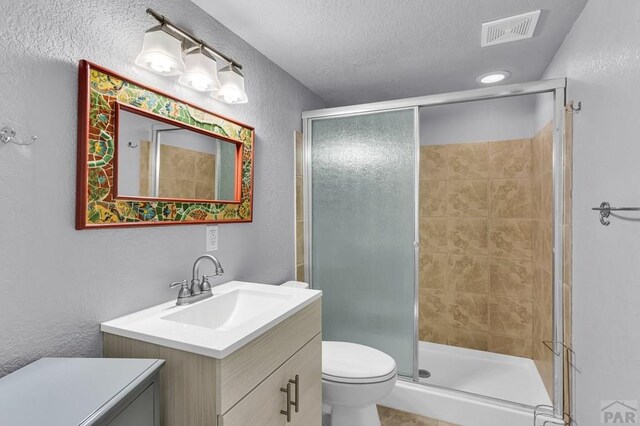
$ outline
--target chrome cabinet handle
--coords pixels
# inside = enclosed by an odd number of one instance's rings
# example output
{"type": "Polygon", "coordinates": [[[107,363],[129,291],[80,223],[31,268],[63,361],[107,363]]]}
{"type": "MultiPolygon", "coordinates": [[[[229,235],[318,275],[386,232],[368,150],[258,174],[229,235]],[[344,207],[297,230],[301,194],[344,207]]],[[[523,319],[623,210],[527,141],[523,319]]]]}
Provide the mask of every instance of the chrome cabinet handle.
{"type": "Polygon", "coordinates": [[[286,393],[287,397],[286,410],[281,410],[281,414],[286,415],[287,419],[287,423],[291,422],[291,404],[292,406],[291,397],[291,383],[287,383],[287,387],[285,388],[280,388],[280,391],[286,393]]]}
{"type": "Polygon", "coordinates": [[[299,396],[300,382],[299,375],[295,375],[295,379],[293,380],[289,379],[289,384],[294,384],[295,386],[295,401],[291,401],[291,405],[295,408],[295,412],[298,413],[299,411],[299,396]]]}

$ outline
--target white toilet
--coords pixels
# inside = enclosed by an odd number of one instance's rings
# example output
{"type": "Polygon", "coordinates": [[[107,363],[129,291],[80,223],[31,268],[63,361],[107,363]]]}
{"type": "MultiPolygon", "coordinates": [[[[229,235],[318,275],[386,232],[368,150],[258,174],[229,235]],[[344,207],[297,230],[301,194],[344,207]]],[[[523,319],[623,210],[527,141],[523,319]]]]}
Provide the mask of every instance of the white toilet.
{"type": "Polygon", "coordinates": [[[373,348],[355,343],[331,341],[322,341],[322,376],[323,404],[329,407],[331,415],[331,426],[381,426],[376,406],[378,402],[391,392],[396,382],[396,364],[393,358],[383,352],[373,348]]]}
{"type": "MultiPolygon", "coordinates": [[[[391,392],[396,382],[397,372],[395,360],[390,356],[383,352],[367,346],[349,342],[329,341],[322,341],[322,370],[323,412],[330,412],[330,426],[380,426],[380,421],[377,410],[376,404],[391,392]]],[[[290,281],[281,285],[289,287],[308,288],[308,283],[296,281],[290,281]]]]}

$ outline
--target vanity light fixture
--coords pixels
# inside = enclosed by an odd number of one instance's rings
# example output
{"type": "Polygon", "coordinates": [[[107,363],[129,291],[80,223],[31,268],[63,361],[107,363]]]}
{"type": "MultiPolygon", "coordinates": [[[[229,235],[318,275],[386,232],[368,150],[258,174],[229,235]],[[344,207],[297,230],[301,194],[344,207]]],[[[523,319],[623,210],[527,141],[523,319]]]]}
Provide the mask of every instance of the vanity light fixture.
{"type": "Polygon", "coordinates": [[[187,87],[203,92],[211,92],[220,88],[220,83],[216,72],[217,68],[217,61],[204,53],[200,46],[197,49],[185,55],[186,70],[179,78],[179,83],[187,87]]]}
{"type": "Polygon", "coordinates": [[[505,80],[512,74],[508,71],[496,71],[488,73],[479,76],[477,79],[478,82],[484,84],[494,84],[505,80]]]}
{"type": "Polygon", "coordinates": [[[219,70],[218,76],[220,81],[220,89],[212,93],[212,96],[216,99],[229,104],[234,104],[247,103],[248,99],[244,87],[244,77],[238,68],[231,64],[219,70]]]}
{"type": "Polygon", "coordinates": [[[241,72],[242,66],[236,61],[171,22],[162,15],[149,8],[145,11],[161,24],[152,28],[145,33],[142,50],[136,59],[136,64],[160,75],[169,76],[179,75],[179,83],[187,87],[203,92],[212,92],[213,98],[229,104],[246,103],[248,99],[244,87],[244,77],[241,72]],[[216,58],[224,61],[228,64],[218,72],[216,58]]]}

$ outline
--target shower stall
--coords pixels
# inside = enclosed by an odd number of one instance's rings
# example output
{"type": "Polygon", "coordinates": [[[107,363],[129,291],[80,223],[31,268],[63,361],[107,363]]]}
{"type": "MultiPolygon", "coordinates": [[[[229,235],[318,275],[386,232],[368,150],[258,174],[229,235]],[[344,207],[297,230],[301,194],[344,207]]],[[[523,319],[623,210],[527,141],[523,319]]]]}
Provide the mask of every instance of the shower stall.
{"type": "Polygon", "coordinates": [[[535,407],[560,419],[570,410],[564,324],[570,253],[565,245],[570,229],[564,214],[570,192],[565,134],[565,79],[558,79],[322,110],[304,112],[304,229],[305,275],[312,287],[323,290],[323,339],[356,342],[380,349],[395,358],[401,379],[393,392],[383,403],[391,407],[464,425],[532,425],[535,407]]]}

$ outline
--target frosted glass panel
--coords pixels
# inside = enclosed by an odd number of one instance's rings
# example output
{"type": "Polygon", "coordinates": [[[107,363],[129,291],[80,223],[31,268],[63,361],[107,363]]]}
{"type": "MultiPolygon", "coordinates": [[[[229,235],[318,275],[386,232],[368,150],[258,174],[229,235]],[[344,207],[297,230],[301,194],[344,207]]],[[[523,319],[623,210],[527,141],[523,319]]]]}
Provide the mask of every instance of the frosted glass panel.
{"type": "Polygon", "coordinates": [[[375,347],[395,357],[400,374],[413,375],[415,286],[414,281],[414,226],[415,154],[414,109],[346,117],[314,120],[312,124],[312,281],[314,287],[323,290],[323,339],[351,341],[375,347]]]}

